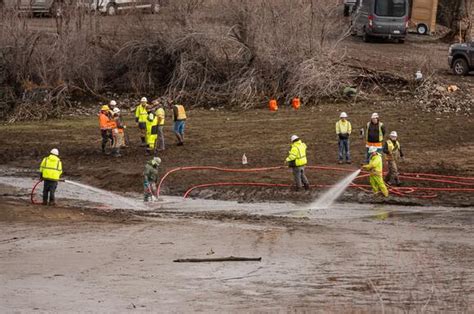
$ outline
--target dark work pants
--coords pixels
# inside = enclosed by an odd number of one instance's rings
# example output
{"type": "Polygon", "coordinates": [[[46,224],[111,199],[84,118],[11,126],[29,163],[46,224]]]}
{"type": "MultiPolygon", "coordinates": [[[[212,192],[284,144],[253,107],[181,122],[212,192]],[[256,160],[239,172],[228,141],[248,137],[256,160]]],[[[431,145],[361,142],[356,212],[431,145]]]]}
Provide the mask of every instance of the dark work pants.
{"type": "Polygon", "coordinates": [[[58,184],[58,181],[44,180],[43,197],[43,204],[47,205],[49,200],[49,204],[50,204],[55,202],[55,192],[57,188],[58,184]]]}
{"type": "Polygon", "coordinates": [[[105,152],[105,149],[108,141],[112,142],[111,143],[112,146],[113,144],[113,138],[111,130],[109,130],[101,129],[102,142],[101,149],[102,147],[102,152],[105,152]]]}

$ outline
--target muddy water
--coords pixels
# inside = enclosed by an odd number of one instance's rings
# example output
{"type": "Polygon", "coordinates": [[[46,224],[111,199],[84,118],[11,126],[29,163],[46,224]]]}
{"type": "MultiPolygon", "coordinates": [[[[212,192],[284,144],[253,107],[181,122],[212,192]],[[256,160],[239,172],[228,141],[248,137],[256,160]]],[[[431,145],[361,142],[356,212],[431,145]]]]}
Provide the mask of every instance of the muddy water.
{"type": "MultiPolygon", "coordinates": [[[[156,312],[207,312],[250,311],[411,312],[468,312],[474,310],[474,240],[474,208],[399,207],[375,205],[337,204],[330,209],[302,210],[302,204],[280,203],[258,203],[246,204],[234,202],[198,200],[164,197],[161,202],[149,204],[139,212],[151,218],[140,224],[117,224],[64,222],[14,223],[0,221],[0,312],[78,312],[122,312],[136,310],[156,312]],[[231,256],[262,257],[262,262],[228,263],[177,264],[172,262],[176,258],[197,257],[197,258],[231,256]],[[248,220],[228,218],[239,214],[251,215],[248,220]],[[195,213],[207,213],[210,219],[205,219],[195,213]],[[260,216],[271,217],[267,221],[254,218],[260,216]],[[178,211],[189,215],[175,218],[178,211]],[[219,219],[221,213],[232,214],[219,219]]],[[[115,198],[97,198],[87,190],[81,191],[63,183],[57,192],[61,203],[107,210],[120,206],[127,207],[115,198]]],[[[28,178],[0,177],[0,189],[6,185],[18,188],[18,195],[25,198],[34,181],[28,178]]],[[[139,202],[142,195],[119,195],[139,202]]]]}

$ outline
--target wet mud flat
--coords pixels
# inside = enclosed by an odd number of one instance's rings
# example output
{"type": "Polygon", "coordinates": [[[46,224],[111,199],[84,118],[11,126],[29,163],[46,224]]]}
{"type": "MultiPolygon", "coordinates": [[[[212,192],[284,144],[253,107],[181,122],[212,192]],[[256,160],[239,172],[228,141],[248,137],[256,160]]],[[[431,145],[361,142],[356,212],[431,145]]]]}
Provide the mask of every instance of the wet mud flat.
{"type": "MultiPolygon", "coordinates": [[[[246,203],[168,198],[143,210],[115,210],[105,205],[99,208],[72,200],[63,200],[58,208],[29,205],[26,199],[20,200],[4,195],[0,199],[0,269],[0,312],[59,311],[122,312],[132,310],[175,312],[192,311],[217,312],[237,310],[244,311],[337,311],[390,312],[413,311],[470,312],[474,310],[474,227],[474,209],[350,204],[339,204],[328,210],[312,211],[297,204],[285,203],[246,203]],[[174,259],[221,257],[226,256],[262,257],[262,262],[172,263],[174,259]]],[[[16,194],[22,190],[2,187],[0,194],[16,194]]]]}

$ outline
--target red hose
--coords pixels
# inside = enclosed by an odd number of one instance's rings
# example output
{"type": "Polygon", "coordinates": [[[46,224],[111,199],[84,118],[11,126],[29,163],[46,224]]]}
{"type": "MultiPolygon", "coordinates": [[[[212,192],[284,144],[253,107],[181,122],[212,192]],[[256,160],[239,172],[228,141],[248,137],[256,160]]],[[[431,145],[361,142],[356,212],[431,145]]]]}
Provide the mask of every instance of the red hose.
{"type": "Polygon", "coordinates": [[[34,198],[35,192],[35,191],[37,187],[42,181],[43,180],[40,180],[33,186],[30,197],[31,201],[31,203],[35,205],[39,205],[40,203],[35,202],[34,198]]]}
{"type": "MultiPolygon", "coordinates": [[[[409,195],[419,191],[423,191],[458,192],[474,192],[474,188],[432,188],[426,187],[422,188],[414,187],[389,187],[389,191],[394,194],[407,197],[412,196],[418,198],[433,198],[438,196],[436,194],[420,195],[409,195]]],[[[290,184],[274,184],[270,183],[250,182],[217,182],[213,183],[210,183],[193,186],[187,190],[183,196],[183,198],[187,198],[192,191],[199,188],[213,187],[226,186],[237,186],[272,187],[290,187],[290,184]]],[[[354,188],[358,188],[366,192],[370,192],[370,185],[352,184],[348,187],[354,188]]],[[[332,187],[329,185],[311,185],[311,187],[332,187]]]]}

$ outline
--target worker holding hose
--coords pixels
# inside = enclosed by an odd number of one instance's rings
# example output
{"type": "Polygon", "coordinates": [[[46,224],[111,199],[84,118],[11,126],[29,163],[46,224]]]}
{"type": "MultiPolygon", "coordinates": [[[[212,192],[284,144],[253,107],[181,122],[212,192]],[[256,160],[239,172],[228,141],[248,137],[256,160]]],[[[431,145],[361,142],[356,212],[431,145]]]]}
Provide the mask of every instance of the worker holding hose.
{"type": "Polygon", "coordinates": [[[294,178],[296,186],[295,189],[297,191],[301,189],[302,185],[304,185],[305,190],[309,190],[309,182],[305,174],[305,167],[304,167],[307,163],[306,151],[307,147],[306,144],[301,141],[297,135],[292,135],[291,138],[292,145],[288,156],[285,161],[288,166],[292,168],[294,178]]]}
{"type": "Polygon", "coordinates": [[[58,149],[54,148],[50,151],[50,155],[44,158],[43,159],[40,165],[40,169],[39,170],[41,174],[41,178],[44,182],[43,195],[43,205],[55,206],[55,192],[57,188],[58,182],[62,174],[62,163],[59,157],[59,153],[58,149]]]}
{"type": "Polygon", "coordinates": [[[155,196],[156,184],[158,180],[158,168],[161,163],[161,159],[159,157],[155,157],[146,163],[144,173],[144,202],[148,202],[150,199],[155,200],[155,196]]]}
{"type": "Polygon", "coordinates": [[[383,164],[382,157],[380,153],[378,153],[378,147],[370,146],[368,151],[370,156],[370,160],[368,164],[362,166],[362,169],[370,172],[369,178],[372,189],[376,196],[380,191],[384,197],[388,197],[389,193],[383,179],[383,164]]]}
{"type": "Polygon", "coordinates": [[[389,136],[389,139],[385,143],[383,147],[383,151],[385,154],[388,165],[388,171],[386,175],[385,180],[388,184],[394,184],[398,186],[400,185],[399,175],[398,168],[398,163],[400,159],[404,157],[399,141],[397,140],[398,136],[397,131],[392,131],[389,136]]]}

